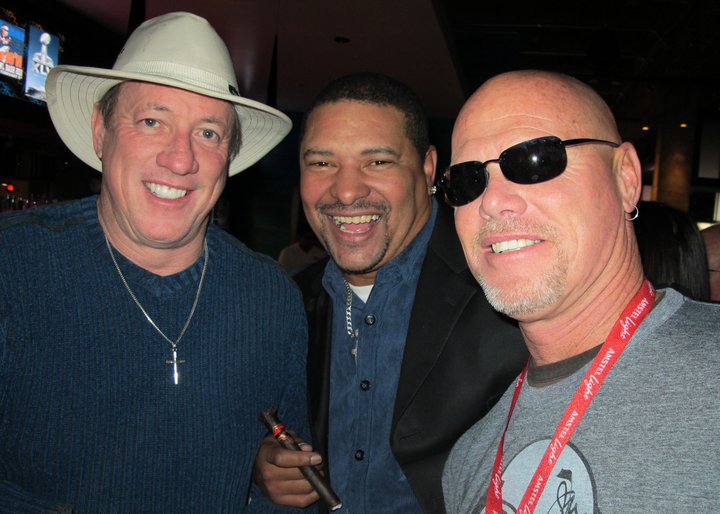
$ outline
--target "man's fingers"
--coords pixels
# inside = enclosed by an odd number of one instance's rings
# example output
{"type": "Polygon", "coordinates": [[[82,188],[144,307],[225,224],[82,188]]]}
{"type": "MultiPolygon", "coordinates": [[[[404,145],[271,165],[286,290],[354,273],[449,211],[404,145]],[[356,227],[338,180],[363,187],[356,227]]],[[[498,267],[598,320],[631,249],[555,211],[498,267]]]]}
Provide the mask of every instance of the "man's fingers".
{"type": "Polygon", "coordinates": [[[322,463],[322,458],[320,454],[312,451],[312,447],[306,443],[300,443],[300,446],[303,451],[290,450],[282,448],[279,444],[275,444],[263,443],[263,447],[260,451],[261,458],[276,466],[284,468],[290,468],[303,466],[318,465],[322,463]]]}
{"type": "Polygon", "coordinates": [[[272,498],[273,501],[278,504],[297,508],[303,508],[308,506],[314,503],[319,500],[319,495],[313,491],[311,494],[301,495],[283,495],[276,498],[272,498]]]}

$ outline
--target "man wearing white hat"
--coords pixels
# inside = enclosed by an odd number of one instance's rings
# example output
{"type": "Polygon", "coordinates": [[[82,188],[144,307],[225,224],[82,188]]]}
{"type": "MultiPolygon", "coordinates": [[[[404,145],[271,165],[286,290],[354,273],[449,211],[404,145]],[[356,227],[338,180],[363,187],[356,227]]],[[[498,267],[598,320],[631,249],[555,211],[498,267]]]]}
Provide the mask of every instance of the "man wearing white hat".
{"type": "Polygon", "coordinates": [[[254,455],[265,429],[256,416],[274,405],[285,422],[306,436],[305,377],[306,319],[298,291],[273,261],[255,253],[208,221],[228,177],[246,169],[274,147],[292,127],[287,117],[270,107],[240,96],[227,47],[206,20],[187,13],[172,13],[144,22],[130,37],[111,70],[61,65],[50,72],[46,86],[50,115],[61,138],[76,156],[103,174],[100,196],[0,217],[0,260],[2,289],[22,291],[9,302],[0,299],[0,512],[240,512],[246,504],[254,455]],[[194,45],[186,45],[186,34],[193,33],[194,45]]]}

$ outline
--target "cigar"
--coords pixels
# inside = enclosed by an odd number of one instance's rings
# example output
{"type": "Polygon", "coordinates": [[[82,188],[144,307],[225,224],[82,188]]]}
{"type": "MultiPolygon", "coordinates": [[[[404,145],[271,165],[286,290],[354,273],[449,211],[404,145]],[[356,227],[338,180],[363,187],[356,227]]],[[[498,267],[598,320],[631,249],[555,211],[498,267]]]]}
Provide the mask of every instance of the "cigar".
{"type": "MultiPolygon", "coordinates": [[[[317,467],[311,465],[307,466],[300,466],[299,468],[303,475],[308,481],[319,495],[321,500],[327,505],[330,511],[334,511],[342,508],[342,502],[330,486],[326,478],[319,472],[317,467]]],[[[261,412],[260,419],[271,432],[275,438],[283,448],[298,451],[302,451],[300,447],[295,440],[286,430],[285,424],[284,426],[277,417],[277,412],[274,408],[261,412]]]]}

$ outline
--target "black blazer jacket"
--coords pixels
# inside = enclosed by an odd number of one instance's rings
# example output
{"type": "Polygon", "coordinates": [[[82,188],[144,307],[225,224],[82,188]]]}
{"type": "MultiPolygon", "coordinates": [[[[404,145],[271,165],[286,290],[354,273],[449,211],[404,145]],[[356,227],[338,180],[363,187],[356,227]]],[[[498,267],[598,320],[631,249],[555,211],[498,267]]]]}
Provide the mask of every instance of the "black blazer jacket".
{"type": "MultiPolygon", "coordinates": [[[[437,218],[420,274],[411,315],[395,404],[391,433],[391,448],[421,505],[426,513],[444,513],[441,480],[444,462],[455,441],[470,427],[487,413],[518,374],[529,357],[516,322],[497,313],[489,304],[467,266],[454,226],[452,214],[445,205],[439,205],[437,218]]],[[[331,301],[320,283],[328,260],[324,259],[300,272],[295,278],[303,293],[309,328],[308,360],[307,364],[309,411],[315,449],[327,457],[330,354],[332,319],[331,301]]]]}

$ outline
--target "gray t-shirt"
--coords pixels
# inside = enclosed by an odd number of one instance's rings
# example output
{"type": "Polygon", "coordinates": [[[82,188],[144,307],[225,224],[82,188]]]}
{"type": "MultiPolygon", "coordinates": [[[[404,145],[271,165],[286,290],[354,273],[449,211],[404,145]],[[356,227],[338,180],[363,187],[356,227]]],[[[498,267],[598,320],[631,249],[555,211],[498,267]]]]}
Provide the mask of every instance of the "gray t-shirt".
{"type": "MultiPolygon", "coordinates": [[[[720,305],[695,302],[670,289],[665,289],[663,297],[640,326],[608,376],[553,469],[535,513],[699,513],[720,512],[720,318],[720,305]]],[[[525,382],[510,423],[504,444],[503,497],[505,513],[514,512],[573,394],[588,368],[587,362],[579,370],[560,380],[537,388],[525,382]]],[[[456,444],[445,466],[443,486],[448,513],[484,513],[488,485],[499,439],[507,416],[513,385],[488,415],[469,430],[456,444]]]]}

